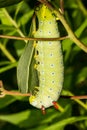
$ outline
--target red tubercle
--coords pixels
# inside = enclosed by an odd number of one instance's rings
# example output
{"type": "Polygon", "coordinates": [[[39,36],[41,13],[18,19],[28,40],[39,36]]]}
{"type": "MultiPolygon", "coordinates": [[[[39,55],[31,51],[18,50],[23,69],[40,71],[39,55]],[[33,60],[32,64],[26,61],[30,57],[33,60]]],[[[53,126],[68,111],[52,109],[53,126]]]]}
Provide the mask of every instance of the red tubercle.
{"type": "Polygon", "coordinates": [[[53,103],[54,108],[58,110],[59,106],[58,108],[58,103],[55,101],[51,102],[53,103]]]}

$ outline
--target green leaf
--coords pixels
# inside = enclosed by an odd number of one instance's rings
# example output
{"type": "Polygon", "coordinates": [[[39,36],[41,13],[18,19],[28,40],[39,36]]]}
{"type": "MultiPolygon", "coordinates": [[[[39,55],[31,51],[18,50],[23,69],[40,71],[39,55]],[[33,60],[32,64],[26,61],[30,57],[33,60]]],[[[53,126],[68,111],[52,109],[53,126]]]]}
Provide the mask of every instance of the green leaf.
{"type": "Polygon", "coordinates": [[[8,115],[0,115],[0,119],[11,123],[16,125],[20,123],[22,121],[27,119],[30,114],[30,111],[28,110],[14,114],[8,115]]]}
{"type": "Polygon", "coordinates": [[[32,16],[34,12],[34,10],[30,10],[30,11],[26,13],[22,16],[21,17],[18,22],[19,26],[21,24],[22,24],[22,26],[26,24],[28,21],[29,23],[29,20],[32,16]],[[25,21],[25,19],[26,19],[26,20],[25,21]],[[20,24],[19,24],[19,23],[20,23],[20,24]]]}
{"type": "Polygon", "coordinates": [[[77,117],[79,116],[75,117],[71,117],[66,119],[64,119],[58,122],[53,125],[46,128],[43,130],[58,130],[56,129],[61,130],[61,127],[63,127],[68,124],[69,124],[80,121],[85,120],[87,120],[87,116],[82,117],[82,116],[77,117]]]}
{"type": "Polygon", "coordinates": [[[74,123],[80,121],[87,120],[87,116],[78,116],[68,117],[70,116],[69,111],[69,106],[68,109],[64,109],[66,110],[62,113],[61,113],[58,111],[54,112],[56,111],[52,109],[49,110],[47,114],[43,116],[40,112],[40,111],[36,109],[34,112],[33,109],[31,113],[29,110],[28,110],[21,112],[13,114],[7,115],[0,115],[0,119],[11,123],[19,126],[22,127],[30,128],[32,130],[38,129],[42,128],[43,125],[43,130],[64,130],[64,127],[68,124],[74,123]],[[50,124],[50,126],[48,125],[46,124],[50,124]],[[35,126],[37,127],[34,127],[35,126]]]}
{"type": "Polygon", "coordinates": [[[16,4],[24,0],[0,0],[0,8],[12,5],[16,4]]]}
{"type": "Polygon", "coordinates": [[[35,80],[37,76],[36,71],[34,68],[35,61],[33,57],[34,56],[34,52],[33,43],[34,42],[30,41],[29,42],[25,47],[24,51],[20,59],[19,58],[19,62],[17,68],[17,75],[19,90],[23,93],[25,93],[33,91],[33,86],[34,88],[37,83],[37,80],[35,80]]]}
{"type": "Polygon", "coordinates": [[[76,83],[80,83],[86,80],[87,76],[87,67],[84,67],[80,72],[77,77],[77,79],[76,83]]]}
{"type": "MultiPolygon", "coordinates": [[[[32,92],[34,88],[38,83],[38,81],[37,77],[38,77],[36,69],[34,69],[35,61],[34,57],[35,51],[33,44],[33,41],[29,41],[26,45],[24,51],[19,60],[17,68],[17,76],[18,84],[20,92],[24,93],[31,92],[32,92]]],[[[33,29],[34,31],[34,26],[35,25],[31,24],[29,36],[31,37],[32,35],[33,29]]]]}
{"type": "Polygon", "coordinates": [[[17,100],[16,99],[16,98],[11,96],[7,96],[3,98],[0,98],[0,109],[1,109],[7,106],[17,100]]]}
{"type": "Polygon", "coordinates": [[[48,110],[46,115],[41,115],[43,114],[39,111],[41,110],[36,109],[31,111],[27,110],[17,113],[8,115],[0,115],[0,119],[16,125],[19,125],[21,127],[28,127],[33,128],[33,126],[37,126],[37,128],[42,125],[44,125],[48,123],[52,124],[51,125],[55,124],[55,122],[59,122],[60,121],[64,118],[68,118],[70,116],[69,112],[70,110],[71,112],[70,107],[67,107],[63,113],[59,113],[61,112],[54,110],[56,109],[49,109],[49,112],[48,110]],[[53,124],[52,122],[53,119],[53,124]]]}

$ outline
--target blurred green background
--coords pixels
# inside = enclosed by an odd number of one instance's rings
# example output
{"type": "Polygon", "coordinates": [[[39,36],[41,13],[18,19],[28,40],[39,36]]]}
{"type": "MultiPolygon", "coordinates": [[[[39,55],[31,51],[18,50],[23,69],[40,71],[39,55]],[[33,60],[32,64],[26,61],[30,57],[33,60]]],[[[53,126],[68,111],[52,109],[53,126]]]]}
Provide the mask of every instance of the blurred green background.
{"type": "MultiPolygon", "coordinates": [[[[46,111],[46,115],[42,115],[41,111],[31,106],[28,101],[28,97],[12,96],[5,96],[4,98],[0,98],[0,130],[5,130],[3,129],[12,130],[10,129],[17,130],[37,130],[41,129],[46,130],[86,130],[87,128],[87,100],[73,100],[62,98],[59,99],[58,102],[63,109],[64,110],[63,112],[55,110],[53,107],[47,109],[46,111]]],[[[64,84],[62,94],[64,95],[68,95],[72,94],[77,95],[87,95],[87,54],[84,52],[74,43],[68,39],[62,41],[64,59],[65,73],[64,84]]],[[[24,0],[26,1],[19,0],[0,0],[0,34],[10,35],[17,36],[28,36],[35,4],[38,2],[34,0],[24,0]]],[[[25,41],[21,41],[8,39],[0,39],[0,80],[2,80],[4,84],[5,89],[12,90],[18,90],[17,83],[16,69],[18,60],[22,53],[25,45],[25,41]]],[[[73,31],[86,46],[87,44],[87,1],[85,0],[65,0],[64,3],[65,13],[65,17],[69,25],[73,31]]],[[[63,36],[67,34],[67,33],[62,24],[59,22],[60,33],[62,37],[63,36]]],[[[52,4],[58,8],[59,8],[59,0],[51,0],[52,4]]]]}

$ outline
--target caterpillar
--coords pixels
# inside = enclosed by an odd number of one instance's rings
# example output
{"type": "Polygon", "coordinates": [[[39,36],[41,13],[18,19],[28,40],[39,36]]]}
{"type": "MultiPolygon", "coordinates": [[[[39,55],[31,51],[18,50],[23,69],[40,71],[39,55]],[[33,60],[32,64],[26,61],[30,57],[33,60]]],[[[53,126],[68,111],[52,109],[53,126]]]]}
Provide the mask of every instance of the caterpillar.
{"type": "MultiPolygon", "coordinates": [[[[58,98],[62,89],[63,83],[64,70],[63,61],[63,56],[62,52],[61,45],[60,41],[37,41],[37,42],[35,46],[35,57],[34,55],[36,62],[35,67],[38,73],[39,81],[39,87],[36,87],[35,91],[36,91],[35,95],[30,96],[29,100],[31,105],[33,105],[34,107],[41,108],[43,105],[45,109],[53,105],[53,102],[58,100],[58,98]]],[[[57,24],[56,19],[54,15],[51,11],[46,5],[42,4],[37,8],[36,13],[36,15],[39,23],[38,27],[39,25],[38,29],[34,35],[34,37],[39,38],[52,38],[59,37],[60,35],[59,33],[57,24]]]]}
{"type": "MultiPolygon", "coordinates": [[[[29,100],[30,104],[37,108],[42,109],[47,108],[54,105],[54,104],[58,99],[60,95],[62,89],[64,76],[63,56],[62,51],[62,50],[60,41],[36,41],[36,42],[33,46],[33,50],[32,47],[32,43],[27,44],[27,45],[24,52],[19,61],[17,69],[18,85],[21,92],[24,93],[30,92],[31,94],[31,96],[29,98],[29,100]],[[36,83],[34,79],[34,77],[35,79],[37,75],[38,79],[36,83]],[[31,70],[31,74],[29,77],[29,70],[31,70]],[[32,66],[33,64],[33,72],[30,66],[32,66]],[[32,79],[33,79],[34,83],[29,80],[32,79]],[[33,58],[33,63],[32,61],[33,58]],[[25,88],[24,86],[25,84],[25,88]]],[[[34,34],[34,37],[37,38],[55,38],[60,36],[58,29],[58,27],[55,15],[53,13],[46,5],[42,4],[41,4],[37,7],[36,8],[35,12],[38,22],[38,28],[34,34]]]]}

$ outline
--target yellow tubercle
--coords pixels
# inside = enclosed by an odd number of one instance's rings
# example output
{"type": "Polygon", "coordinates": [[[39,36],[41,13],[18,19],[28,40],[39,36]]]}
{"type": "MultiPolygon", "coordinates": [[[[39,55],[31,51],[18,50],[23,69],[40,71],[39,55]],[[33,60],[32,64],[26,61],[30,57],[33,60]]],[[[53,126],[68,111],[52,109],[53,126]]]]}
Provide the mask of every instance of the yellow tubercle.
{"type": "Polygon", "coordinates": [[[35,60],[38,56],[36,53],[34,56],[35,60]]]}
{"type": "Polygon", "coordinates": [[[59,20],[58,16],[57,18],[56,16],[56,20],[59,20]]]}
{"type": "Polygon", "coordinates": [[[34,49],[35,47],[36,49],[37,44],[35,41],[33,44],[34,49]]]}
{"type": "Polygon", "coordinates": [[[53,14],[55,14],[56,18],[56,20],[60,20],[58,16],[56,11],[54,9],[53,14]]]}
{"type": "Polygon", "coordinates": [[[30,95],[29,102],[32,103],[35,99],[36,97],[32,95],[31,97],[30,95]]]}
{"type": "Polygon", "coordinates": [[[37,64],[35,64],[34,67],[34,69],[37,69],[37,64]]]}

